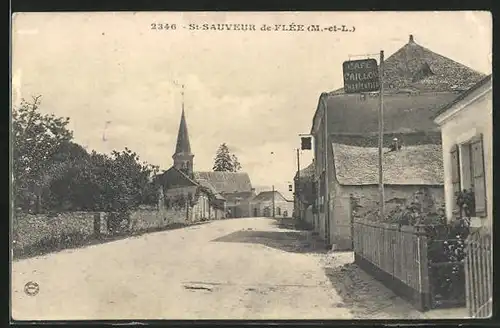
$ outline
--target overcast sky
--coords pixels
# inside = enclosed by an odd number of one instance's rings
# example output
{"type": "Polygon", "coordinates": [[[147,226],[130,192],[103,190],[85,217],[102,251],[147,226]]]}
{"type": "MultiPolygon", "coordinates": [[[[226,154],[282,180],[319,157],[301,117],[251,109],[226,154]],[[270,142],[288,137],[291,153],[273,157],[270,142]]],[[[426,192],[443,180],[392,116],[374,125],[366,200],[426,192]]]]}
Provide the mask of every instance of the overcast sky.
{"type": "MultiPolygon", "coordinates": [[[[289,198],[288,181],[292,180],[297,167],[295,149],[300,146],[299,133],[308,133],[320,93],[342,87],[342,64],[350,55],[375,54],[384,49],[386,58],[408,42],[409,34],[413,34],[416,43],[484,73],[491,73],[492,30],[490,14],[484,12],[328,13],[192,13],[41,13],[19,14],[13,19],[13,103],[38,94],[42,95],[42,111],[70,117],[76,142],[101,152],[128,147],[137,152],[143,159],[164,169],[170,168],[181,112],[180,90],[173,81],[185,84],[185,109],[196,171],[211,170],[217,146],[225,141],[239,158],[243,168],[257,187],[274,185],[289,198]],[[259,31],[262,24],[287,24],[291,23],[325,27],[344,24],[355,32],[309,32],[259,31]],[[240,23],[256,25],[258,31],[191,31],[186,27],[190,24],[240,23]],[[151,30],[151,23],[176,24],[177,30],[151,30]]],[[[302,168],[311,162],[311,151],[302,151],[301,160],[302,168]]]]}

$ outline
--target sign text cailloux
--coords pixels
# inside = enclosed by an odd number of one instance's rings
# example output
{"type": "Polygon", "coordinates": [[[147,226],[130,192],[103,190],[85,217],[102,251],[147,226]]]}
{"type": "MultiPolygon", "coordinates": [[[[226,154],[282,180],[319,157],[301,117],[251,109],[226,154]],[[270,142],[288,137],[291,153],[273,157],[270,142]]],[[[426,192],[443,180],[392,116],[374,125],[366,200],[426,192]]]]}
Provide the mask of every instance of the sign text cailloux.
{"type": "Polygon", "coordinates": [[[345,93],[352,93],[369,92],[378,91],[380,87],[379,75],[377,61],[374,59],[365,59],[359,60],[347,61],[343,63],[344,89],[345,93]]]}

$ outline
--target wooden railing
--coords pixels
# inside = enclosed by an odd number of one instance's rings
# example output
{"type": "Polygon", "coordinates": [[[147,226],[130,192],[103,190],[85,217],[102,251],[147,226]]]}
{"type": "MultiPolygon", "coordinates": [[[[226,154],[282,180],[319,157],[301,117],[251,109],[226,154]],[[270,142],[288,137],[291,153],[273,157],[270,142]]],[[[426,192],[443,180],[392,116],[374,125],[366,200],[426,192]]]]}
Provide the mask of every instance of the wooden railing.
{"type": "Polygon", "coordinates": [[[467,307],[469,311],[469,315],[473,318],[485,318],[492,315],[492,290],[493,278],[492,255],[492,244],[491,233],[484,229],[480,229],[471,233],[466,241],[466,249],[467,255],[465,261],[466,289],[466,297],[467,307]]]}

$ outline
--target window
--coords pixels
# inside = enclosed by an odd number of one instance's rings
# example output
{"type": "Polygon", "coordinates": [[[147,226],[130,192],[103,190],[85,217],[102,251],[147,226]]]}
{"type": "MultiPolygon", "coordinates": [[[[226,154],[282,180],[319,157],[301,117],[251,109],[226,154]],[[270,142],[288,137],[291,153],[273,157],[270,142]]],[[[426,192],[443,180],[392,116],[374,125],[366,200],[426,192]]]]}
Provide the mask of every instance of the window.
{"type": "MultiPolygon", "coordinates": [[[[486,191],[484,165],[483,139],[481,134],[468,142],[454,147],[451,152],[452,164],[452,181],[454,194],[461,190],[471,190],[474,194],[475,203],[474,216],[482,217],[486,217],[486,191]]],[[[458,212],[458,206],[454,203],[454,213],[458,212]]]]}
{"type": "Polygon", "coordinates": [[[325,172],[324,171],[321,175],[320,179],[319,194],[319,209],[321,213],[323,213],[325,209],[324,208],[324,204],[325,204],[324,200],[325,196],[326,186],[325,172]]]}
{"type": "MultiPolygon", "coordinates": [[[[452,150],[451,153],[452,168],[451,172],[452,180],[452,185],[453,195],[457,195],[457,193],[461,190],[460,185],[460,164],[458,146],[455,145],[452,150]]],[[[455,200],[453,203],[453,213],[457,214],[459,212],[459,208],[455,200]]]]}

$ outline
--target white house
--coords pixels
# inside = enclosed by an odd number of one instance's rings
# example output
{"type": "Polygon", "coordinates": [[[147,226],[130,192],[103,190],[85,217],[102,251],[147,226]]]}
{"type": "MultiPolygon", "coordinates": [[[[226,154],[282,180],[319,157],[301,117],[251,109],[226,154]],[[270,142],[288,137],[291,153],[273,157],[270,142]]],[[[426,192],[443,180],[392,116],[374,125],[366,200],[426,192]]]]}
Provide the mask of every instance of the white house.
{"type": "Polygon", "coordinates": [[[491,227],[493,210],[493,157],[492,134],[493,130],[492,119],[492,78],[490,74],[449,104],[444,106],[434,117],[434,121],[441,127],[442,140],[446,213],[449,220],[453,218],[457,209],[455,197],[455,192],[466,189],[474,191],[475,199],[475,215],[471,222],[472,226],[484,226],[491,227]]]}

